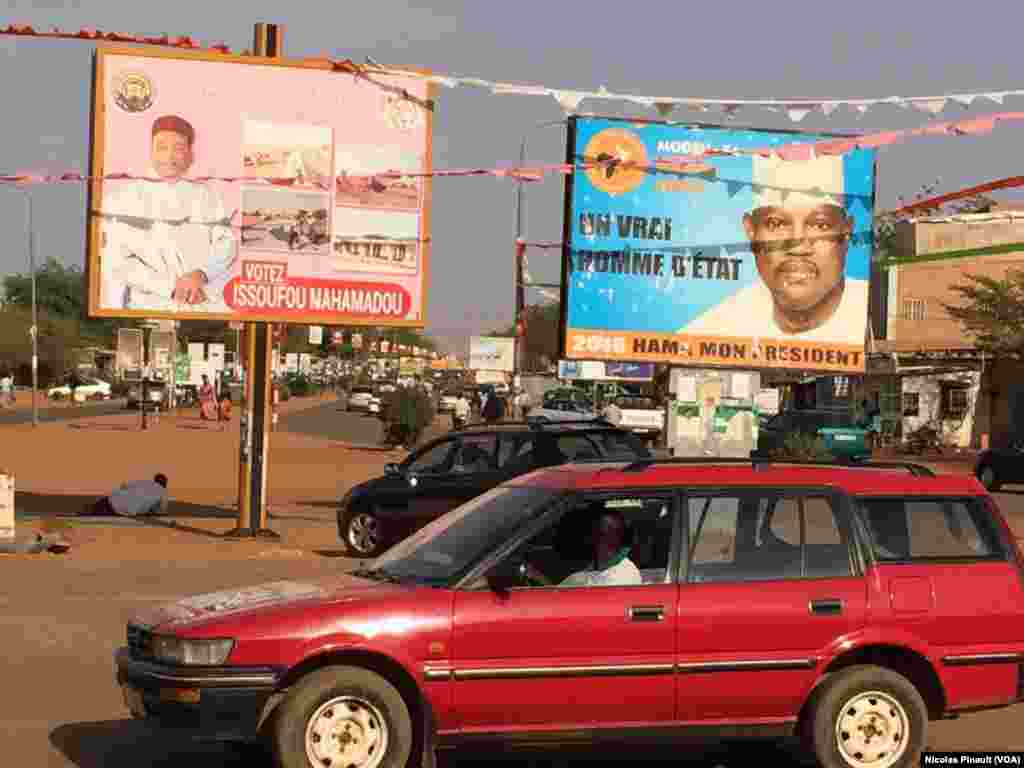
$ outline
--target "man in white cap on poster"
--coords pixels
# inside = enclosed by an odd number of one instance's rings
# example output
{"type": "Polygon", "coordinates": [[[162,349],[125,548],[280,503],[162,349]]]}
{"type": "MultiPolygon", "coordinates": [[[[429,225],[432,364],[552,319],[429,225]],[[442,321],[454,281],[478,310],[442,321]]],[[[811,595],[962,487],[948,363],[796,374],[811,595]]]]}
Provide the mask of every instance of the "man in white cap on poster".
{"type": "Polygon", "coordinates": [[[868,281],[846,276],[846,258],[854,223],[844,207],[843,157],[837,156],[816,157],[807,161],[785,161],[777,157],[752,157],[753,207],[743,218],[743,226],[751,246],[760,280],[715,306],[681,329],[680,333],[857,344],[863,342],[867,318],[868,281]]]}
{"type": "Polygon", "coordinates": [[[102,212],[100,277],[101,287],[101,308],[229,313],[222,291],[230,278],[235,255],[235,240],[221,197],[210,186],[185,179],[193,164],[196,133],[191,124],[175,114],[158,117],[151,127],[150,168],[146,177],[161,180],[105,181],[102,212]]]}

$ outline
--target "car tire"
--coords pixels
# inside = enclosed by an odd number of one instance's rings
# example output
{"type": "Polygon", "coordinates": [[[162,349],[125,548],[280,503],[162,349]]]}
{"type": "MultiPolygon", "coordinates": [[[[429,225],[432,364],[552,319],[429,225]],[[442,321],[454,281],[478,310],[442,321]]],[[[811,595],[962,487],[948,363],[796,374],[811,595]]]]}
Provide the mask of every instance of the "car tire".
{"type": "Polygon", "coordinates": [[[348,666],[333,666],[317,670],[307,675],[292,687],[280,706],[274,726],[274,749],[278,764],[283,768],[307,768],[311,765],[368,766],[375,768],[405,768],[411,755],[414,733],[409,709],[398,690],[382,676],[364,668],[348,666]]]}
{"type": "Polygon", "coordinates": [[[387,548],[383,528],[380,517],[375,508],[369,507],[359,507],[347,510],[342,516],[340,527],[345,548],[353,555],[362,558],[374,558],[387,548]]]}
{"type": "Polygon", "coordinates": [[[807,732],[808,740],[815,756],[823,768],[857,768],[874,757],[879,768],[905,768],[918,765],[920,754],[925,745],[928,717],[926,705],[917,688],[905,677],[889,669],[872,665],[856,665],[835,673],[814,693],[807,732]]]}
{"type": "Polygon", "coordinates": [[[998,476],[994,468],[990,465],[984,465],[977,470],[977,477],[979,481],[989,492],[997,492],[1001,486],[998,476]]]}

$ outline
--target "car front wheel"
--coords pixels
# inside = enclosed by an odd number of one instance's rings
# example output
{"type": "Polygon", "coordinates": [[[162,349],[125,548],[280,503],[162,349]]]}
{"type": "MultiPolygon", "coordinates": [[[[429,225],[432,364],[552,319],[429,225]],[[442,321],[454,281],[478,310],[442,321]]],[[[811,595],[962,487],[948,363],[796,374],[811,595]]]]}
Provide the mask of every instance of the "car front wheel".
{"type": "Polygon", "coordinates": [[[988,491],[997,491],[1001,485],[997,475],[993,467],[989,465],[985,465],[978,471],[977,475],[980,482],[988,491]]]}
{"type": "Polygon", "coordinates": [[[332,666],[315,671],[300,680],[281,703],[274,726],[274,745],[279,764],[284,768],[405,768],[412,750],[413,732],[409,710],[397,689],[381,676],[367,669],[347,666],[332,666]]]}
{"type": "Polygon", "coordinates": [[[871,665],[856,665],[838,672],[825,683],[813,706],[810,736],[815,756],[824,768],[902,768],[917,765],[925,742],[928,715],[926,706],[918,690],[907,678],[891,670],[871,665]]]}
{"type": "Polygon", "coordinates": [[[349,509],[343,517],[341,527],[343,534],[344,543],[351,553],[359,557],[366,558],[374,557],[382,552],[385,548],[384,527],[379,517],[374,510],[366,508],[349,509]]]}

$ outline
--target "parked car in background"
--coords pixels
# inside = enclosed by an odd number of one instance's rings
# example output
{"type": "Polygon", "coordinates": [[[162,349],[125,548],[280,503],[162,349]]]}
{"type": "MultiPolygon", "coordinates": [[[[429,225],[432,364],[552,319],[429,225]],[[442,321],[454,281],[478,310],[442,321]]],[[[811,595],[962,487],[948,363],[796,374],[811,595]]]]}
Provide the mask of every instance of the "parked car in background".
{"type": "MultiPolygon", "coordinates": [[[[548,468],[510,480],[473,498],[351,574],[338,572],[191,597],[143,608],[131,616],[115,659],[116,679],[130,713],[150,726],[166,724],[179,739],[257,740],[264,734],[281,765],[377,768],[437,765],[435,749],[469,747],[504,756],[518,745],[552,750],[588,742],[600,749],[616,748],[618,763],[639,767],[656,739],[699,762],[702,741],[787,739],[823,768],[909,768],[920,765],[932,722],[983,710],[1003,710],[1024,699],[1024,557],[998,507],[975,479],[906,466],[778,465],[738,461],[645,460],[548,468]],[[624,543],[615,568],[629,561],[610,584],[592,569],[592,538],[609,536],[608,544],[624,543]]],[[[760,746],[769,763],[803,764],[760,746]]],[[[982,755],[955,765],[990,764],[982,755]]]]}
{"type": "Polygon", "coordinates": [[[661,434],[665,427],[665,409],[659,405],[653,398],[634,396],[620,396],[615,398],[603,411],[604,418],[614,425],[631,431],[647,439],[654,440],[661,434]]]}
{"type": "MultiPolygon", "coordinates": [[[[111,383],[98,379],[84,376],[75,390],[75,398],[86,399],[111,399],[111,383]]],[[[70,380],[65,380],[64,384],[47,389],[47,397],[54,400],[69,399],[71,395],[70,380]]]]}
{"type": "Polygon", "coordinates": [[[584,423],[537,425],[499,422],[493,425],[472,426],[429,442],[408,456],[401,464],[388,464],[383,476],[355,486],[340,502],[337,515],[339,536],[352,554],[361,557],[372,557],[447,511],[513,477],[544,467],[582,459],[632,460],[650,457],[648,449],[631,433],[606,425],[584,423]]]}
{"type": "Polygon", "coordinates": [[[798,433],[821,438],[825,445],[836,458],[857,460],[870,458],[872,454],[867,438],[869,430],[857,424],[848,413],[835,411],[809,410],[789,410],[778,414],[759,427],[757,445],[751,455],[762,458],[771,458],[774,451],[783,447],[787,436],[798,433]]]}
{"type": "Polygon", "coordinates": [[[1014,439],[1006,446],[982,451],[976,459],[974,473],[983,486],[990,491],[998,491],[1003,485],[1024,483],[1024,440],[1014,439]]]}
{"type": "Polygon", "coordinates": [[[371,386],[354,386],[349,393],[347,400],[347,409],[351,411],[356,411],[369,412],[371,402],[375,396],[375,389],[371,386]]]}
{"type": "Polygon", "coordinates": [[[603,418],[593,410],[593,404],[587,401],[569,400],[547,400],[538,408],[531,408],[526,415],[527,420],[533,422],[550,422],[588,420],[597,420],[603,418]]]}
{"type": "MultiPolygon", "coordinates": [[[[154,408],[164,408],[167,397],[167,386],[162,382],[150,382],[146,387],[146,393],[148,400],[147,409],[154,408]]],[[[127,393],[126,400],[126,408],[130,409],[134,409],[139,407],[142,400],[142,392],[143,388],[141,384],[137,383],[130,386],[127,393]]]]}

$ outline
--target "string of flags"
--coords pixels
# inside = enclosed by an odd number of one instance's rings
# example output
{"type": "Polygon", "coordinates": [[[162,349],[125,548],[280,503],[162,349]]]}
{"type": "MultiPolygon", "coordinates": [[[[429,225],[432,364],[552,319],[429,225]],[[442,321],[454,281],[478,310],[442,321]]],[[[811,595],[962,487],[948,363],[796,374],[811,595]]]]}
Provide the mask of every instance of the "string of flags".
{"type": "MultiPolygon", "coordinates": [[[[998,123],[1024,120],[1024,112],[1000,112],[962,120],[931,123],[918,128],[883,132],[811,142],[797,142],[750,149],[725,150],[710,148],[700,153],[656,161],[654,165],[642,164],[616,158],[577,158],[576,162],[510,167],[437,169],[422,172],[392,171],[361,177],[366,179],[389,180],[406,178],[488,176],[526,182],[538,182],[553,173],[567,175],[578,169],[586,170],[596,168],[612,171],[619,169],[639,169],[652,173],[713,176],[716,168],[705,162],[706,158],[727,155],[756,155],[794,162],[807,161],[819,156],[847,154],[858,149],[875,149],[913,138],[925,136],[976,136],[990,133],[998,123]]],[[[0,184],[46,184],[102,181],[147,181],[155,183],[185,180],[200,183],[217,182],[280,186],[295,186],[295,178],[275,178],[248,176],[201,176],[170,180],[122,173],[90,176],[74,171],[55,173],[24,171],[0,175],[0,184]]],[[[731,195],[751,181],[713,178],[728,185],[731,195]]],[[[321,180],[315,184],[319,189],[327,189],[328,182],[321,180]]]]}
{"type": "MultiPolygon", "coordinates": [[[[651,96],[609,91],[605,85],[596,90],[567,89],[535,84],[495,81],[481,78],[432,73],[414,73],[369,62],[374,73],[406,77],[421,77],[447,88],[472,87],[486,90],[495,95],[526,95],[553,98],[567,114],[575,114],[585,101],[619,101],[655,110],[662,119],[668,119],[679,107],[705,113],[716,112],[731,120],[740,110],[757,108],[784,113],[792,122],[800,122],[813,113],[828,117],[845,107],[860,116],[879,106],[893,106],[937,116],[952,104],[965,110],[980,100],[1002,105],[1008,97],[1024,95],[1024,89],[955,92],[926,96],[897,96],[866,98],[715,99],[699,97],[651,96]]],[[[48,30],[38,30],[28,24],[10,24],[0,29],[0,35],[71,39],[98,42],[120,42],[229,53],[231,49],[220,41],[204,47],[190,36],[148,36],[109,32],[86,28],[75,31],[65,31],[55,27],[48,30]]],[[[334,69],[364,75],[368,69],[349,60],[334,60],[325,55],[316,58],[330,63],[334,69]]]]}

